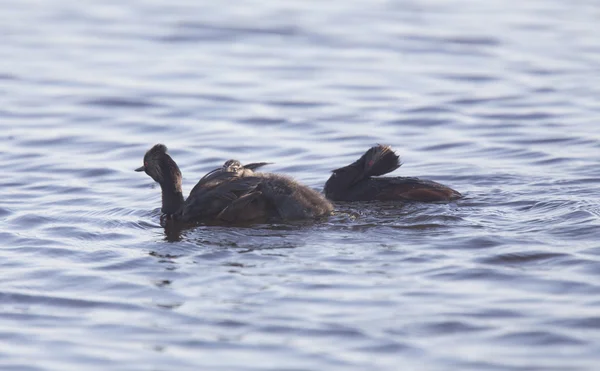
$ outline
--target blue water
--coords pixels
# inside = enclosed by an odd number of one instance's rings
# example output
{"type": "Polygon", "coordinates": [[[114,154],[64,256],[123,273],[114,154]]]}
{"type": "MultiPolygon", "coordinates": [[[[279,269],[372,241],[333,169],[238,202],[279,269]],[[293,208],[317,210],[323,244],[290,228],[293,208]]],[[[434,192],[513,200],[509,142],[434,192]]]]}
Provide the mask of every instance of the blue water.
{"type": "Polygon", "coordinates": [[[600,8],[596,1],[366,1],[175,1],[4,0],[0,14],[0,304],[0,369],[9,371],[74,370],[172,370],[597,370],[600,359],[600,68],[600,8]],[[160,190],[147,175],[136,173],[146,150],[156,143],[165,143],[184,174],[184,194],[208,171],[233,157],[243,162],[270,161],[269,171],[285,173],[320,191],[331,170],[349,163],[375,143],[392,144],[405,164],[395,173],[435,180],[460,191],[466,198],[452,203],[398,205],[394,203],[338,204],[336,213],[324,222],[228,228],[203,225],[171,237],[159,226],[160,190]]]}

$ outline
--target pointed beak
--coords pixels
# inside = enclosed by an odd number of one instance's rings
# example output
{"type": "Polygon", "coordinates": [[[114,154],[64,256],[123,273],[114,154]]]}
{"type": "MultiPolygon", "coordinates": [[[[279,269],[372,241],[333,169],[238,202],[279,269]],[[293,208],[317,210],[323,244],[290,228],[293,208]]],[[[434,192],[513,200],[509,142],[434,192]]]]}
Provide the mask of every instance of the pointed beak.
{"type": "Polygon", "coordinates": [[[140,172],[145,171],[145,168],[146,167],[142,166],[134,170],[137,172],[140,172]]]}

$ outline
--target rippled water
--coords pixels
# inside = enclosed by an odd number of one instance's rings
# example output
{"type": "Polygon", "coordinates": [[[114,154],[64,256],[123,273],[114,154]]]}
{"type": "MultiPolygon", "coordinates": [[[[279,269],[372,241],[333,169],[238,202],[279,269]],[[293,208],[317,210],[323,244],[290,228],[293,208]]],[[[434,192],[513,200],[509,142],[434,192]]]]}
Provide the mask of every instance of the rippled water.
{"type": "Polygon", "coordinates": [[[0,15],[0,139],[0,238],[0,369],[12,370],[595,370],[600,360],[600,133],[598,122],[600,115],[600,8],[596,1],[366,1],[247,1],[232,3],[201,1],[59,1],[5,0],[0,15]],[[458,202],[435,204],[337,204],[337,214],[325,222],[234,228],[203,226],[169,237],[159,225],[160,190],[147,176],[134,172],[146,150],[157,141],[167,144],[184,174],[184,193],[206,172],[233,156],[243,162],[272,161],[271,171],[286,173],[320,190],[332,169],[351,162],[375,142],[393,144],[406,163],[397,173],[435,180],[451,186],[467,196],[458,202]]]}

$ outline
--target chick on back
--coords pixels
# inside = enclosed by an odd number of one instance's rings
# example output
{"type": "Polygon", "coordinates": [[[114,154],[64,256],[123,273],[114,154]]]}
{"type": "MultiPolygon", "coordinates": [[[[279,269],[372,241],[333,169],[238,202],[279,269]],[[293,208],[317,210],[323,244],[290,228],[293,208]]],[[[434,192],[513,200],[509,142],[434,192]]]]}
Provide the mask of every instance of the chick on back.
{"type": "Polygon", "coordinates": [[[162,193],[162,210],[170,219],[183,222],[201,221],[234,223],[243,222],[288,221],[294,220],[311,219],[329,215],[333,209],[332,204],[316,191],[288,177],[276,174],[257,173],[253,171],[269,163],[254,163],[243,166],[236,160],[229,160],[223,166],[208,173],[197,183],[186,200],[183,199],[181,187],[181,173],[177,165],[167,152],[167,147],[158,143],[148,151],[144,157],[144,165],[135,171],[143,171],[160,184],[162,193]]]}

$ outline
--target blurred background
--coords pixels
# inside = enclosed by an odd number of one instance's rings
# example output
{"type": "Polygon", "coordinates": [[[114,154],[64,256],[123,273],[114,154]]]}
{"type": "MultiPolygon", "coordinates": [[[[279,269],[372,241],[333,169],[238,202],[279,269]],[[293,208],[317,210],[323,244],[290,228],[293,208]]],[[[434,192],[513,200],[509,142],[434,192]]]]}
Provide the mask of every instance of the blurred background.
{"type": "Polygon", "coordinates": [[[0,242],[0,369],[5,370],[479,370],[595,370],[600,359],[600,204],[599,187],[600,6],[596,1],[354,0],[311,1],[187,1],[3,0],[0,12],[0,242]],[[463,193],[466,198],[449,204],[340,204],[334,217],[313,225],[262,225],[249,228],[197,227],[171,239],[159,225],[160,189],[146,176],[135,172],[146,150],[156,143],[165,143],[183,172],[185,195],[204,173],[233,158],[246,162],[273,161],[268,170],[285,173],[320,191],[331,170],[350,163],[375,143],[391,144],[405,163],[396,173],[439,181],[463,193]]]}

